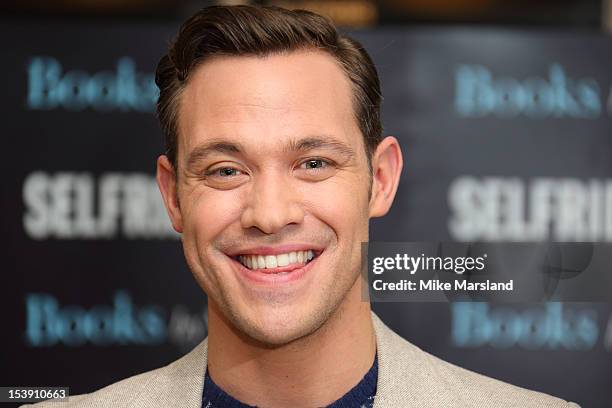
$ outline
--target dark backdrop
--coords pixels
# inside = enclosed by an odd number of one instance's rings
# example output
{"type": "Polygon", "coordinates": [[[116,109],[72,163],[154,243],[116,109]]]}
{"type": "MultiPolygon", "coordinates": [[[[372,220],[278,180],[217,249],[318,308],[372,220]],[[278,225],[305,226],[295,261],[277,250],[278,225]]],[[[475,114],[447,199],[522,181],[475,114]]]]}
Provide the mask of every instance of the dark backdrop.
{"type": "MultiPolygon", "coordinates": [[[[177,27],[162,24],[52,23],[39,21],[4,22],[0,28],[2,94],[2,228],[4,328],[1,340],[1,385],[66,385],[72,394],[89,392],[125,377],[166,364],[189,350],[206,335],[206,299],[185,265],[178,237],[172,232],[154,181],[154,161],[162,149],[162,137],[153,113],[156,95],[152,71],[177,27]]],[[[406,158],[399,194],[389,216],[372,222],[372,240],[526,241],[544,239],[567,241],[612,241],[612,148],[610,87],[612,83],[612,40],[588,32],[532,31],[460,28],[392,29],[356,32],[377,64],[383,85],[385,133],[399,137],[406,158]]],[[[496,378],[575,401],[585,408],[612,407],[612,325],[610,305],[593,303],[571,304],[380,303],[373,306],[385,322],[410,341],[443,359],[496,378]]]]}

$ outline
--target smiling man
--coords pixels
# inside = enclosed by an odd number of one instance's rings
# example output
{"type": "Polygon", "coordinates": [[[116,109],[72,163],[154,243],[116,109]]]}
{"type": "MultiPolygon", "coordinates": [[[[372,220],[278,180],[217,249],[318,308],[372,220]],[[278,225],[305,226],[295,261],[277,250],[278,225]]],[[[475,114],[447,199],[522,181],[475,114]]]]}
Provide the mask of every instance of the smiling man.
{"type": "Polygon", "coordinates": [[[370,404],[374,395],[376,343],[369,304],[361,300],[361,243],[368,240],[368,218],[387,213],[397,187],[403,161],[396,138],[380,139],[380,100],[378,79],[367,55],[355,43],[338,38],[327,21],[310,13],[238,7],[208,9],[186,23],[167,59],[160,62],[158,81],[161,87],[160,116],[168,137],[168,154],[158,159],[158,181],[175,230],[182,233],[185,256],[195,277],[209,297],[209,322],[207,382],[204,387],[204,405],[225,406],[227,401],[265,407],[318,407],[336,402],[340,406],[370,404]],[[175,81],[176,71],[185,78],[180,85],[175,81]]]}
{"type": "Polygon", "coordinates": [[[89,394],[72,397],[68,403],[53,403],[55,407],[301,407],[564,407],[577,406],[554,397],[516,387],[446,363],[410,344],[385,326],[362,298],[361,245],[368,240],[369,218],[386,215],[394,198],[403,166],[399,142],[393,137],[382,137],[379,79],[372,61],[359,43],[339,34],[327,19],[309,12],[260,7],[235,6],[204,8],[188,20],[158,66],[156,80],[160,90],[158,113],[166,138],[167,151],[157,162],[157,180],[173,226],[181,234],[185,256],[193,275],[209,299],[209,336],[189,354],[163,368],[135,376],[89,394]]]}

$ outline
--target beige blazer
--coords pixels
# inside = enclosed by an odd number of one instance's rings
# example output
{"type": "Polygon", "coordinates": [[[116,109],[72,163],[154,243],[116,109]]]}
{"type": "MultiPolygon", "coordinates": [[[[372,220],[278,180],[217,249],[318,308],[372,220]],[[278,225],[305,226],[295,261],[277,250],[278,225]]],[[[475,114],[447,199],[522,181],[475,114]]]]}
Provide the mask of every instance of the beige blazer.
{"type": "MultiPolygon", "coordinates": [[[[401,407],[430,408],[581,408],[576,404],[542,393],[520,388],[453,365],[423,351],[405,340],[388,328],[373,312],[372,315],[376,336],[379,366],[378,373],[377,392],[373,408],[401,407]]],[[[41,408],[107,408],[143,408],[147,407],[162,408],[201,408],[205,368],[207,364],[207,340],[205,339],[188,354],[166,366],[125,379],[94,392],[70,397],[68,402],[44,402],[34,405],[41,408]]]]}

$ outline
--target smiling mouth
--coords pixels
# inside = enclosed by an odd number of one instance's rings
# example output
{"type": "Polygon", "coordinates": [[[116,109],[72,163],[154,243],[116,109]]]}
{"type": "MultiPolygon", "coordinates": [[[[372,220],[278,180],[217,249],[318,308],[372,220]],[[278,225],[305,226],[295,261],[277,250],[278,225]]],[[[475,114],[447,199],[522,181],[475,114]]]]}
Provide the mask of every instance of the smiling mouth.
{"type": "Polygon", "coordinates": [[[237,261],[250,270],[263,270],[270,269],[270,270],[282,268],[300,267],[306,265],[319,255],[313,250],[304,250],[302,251],[295,251],[273,255],[263,255],[251,254],[239,255],[235,257],[237,261]]]}

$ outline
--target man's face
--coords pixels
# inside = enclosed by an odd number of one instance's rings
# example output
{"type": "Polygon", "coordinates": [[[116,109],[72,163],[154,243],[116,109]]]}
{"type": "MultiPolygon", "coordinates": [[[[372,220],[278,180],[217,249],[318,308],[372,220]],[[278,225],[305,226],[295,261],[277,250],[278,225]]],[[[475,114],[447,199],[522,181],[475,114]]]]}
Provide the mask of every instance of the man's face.
{"type": "Polygon", "coordinates": [[[252,338],[270,344],[282,344],[314,332],[340,306],[348,293],[357,289],[361,258],[361,243],[368,240],[369,196],[369,172],[363,139],[353,113],[350,82],[331,56],[321,52],[301,52],[264,57],[216,57],[197,68],[181,96],[179,119],[177,194],[180,216],[173,220],[175,227],[182,231],[186,259],[195,277],[215,305],[235,327],[252,338]]]}

